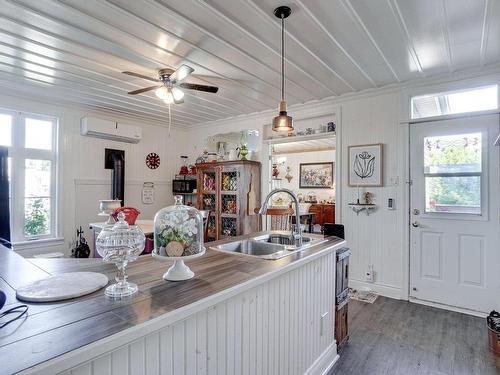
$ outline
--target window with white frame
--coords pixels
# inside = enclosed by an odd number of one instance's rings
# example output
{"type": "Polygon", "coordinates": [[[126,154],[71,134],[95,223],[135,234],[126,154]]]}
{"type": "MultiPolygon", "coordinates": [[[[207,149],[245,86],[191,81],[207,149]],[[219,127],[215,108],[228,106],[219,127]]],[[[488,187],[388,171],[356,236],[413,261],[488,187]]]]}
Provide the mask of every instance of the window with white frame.
{"type": "Polygon", "coordinates": [[[478,87],[461,90],[415,96],[411,98],[411,119],[419,119],[431,117],[468,113],[483,111],[494,110],[498,108],[498,85],[491,85],[489,86],[478,87]]]}
{"type": "Polygon", "coordinates": [[[9,181],[10,185],[11,239],[13,243],[41,239],[47,239],[56,237],[57,202],[56,194],[57,158],[57,118],[4,110],[0,110],[0,146],[8,146],[9,181]]]}

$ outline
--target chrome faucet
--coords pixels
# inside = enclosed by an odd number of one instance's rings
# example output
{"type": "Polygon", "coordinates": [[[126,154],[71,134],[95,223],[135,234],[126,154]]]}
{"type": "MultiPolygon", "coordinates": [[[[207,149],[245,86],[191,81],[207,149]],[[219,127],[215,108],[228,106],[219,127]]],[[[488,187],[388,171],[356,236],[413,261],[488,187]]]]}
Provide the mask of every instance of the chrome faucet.
{"type": "Polygon", "coordinates": [[[291,196],[295,206],[295,210],[296,224],[292,225],[290,237],[293,242],[295,247],[298,248],[302,246],[302,235],[300,223],[300,211],[299,202],[297,197],[294,192],[288,189],[284,188],[278,188],[280,189],[275,189],[270,192],[266,197],[259,211],[259,214],[264,215],[267,213],[268,207],[268,202],[271,196],[277,193],[286,193],[291,196]]]}

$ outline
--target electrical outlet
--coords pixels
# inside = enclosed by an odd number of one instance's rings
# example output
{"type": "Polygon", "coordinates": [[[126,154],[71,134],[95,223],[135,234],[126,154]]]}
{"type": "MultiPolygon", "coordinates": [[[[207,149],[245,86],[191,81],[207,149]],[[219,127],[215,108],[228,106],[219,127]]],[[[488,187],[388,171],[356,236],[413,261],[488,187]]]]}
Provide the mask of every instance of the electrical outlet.
{"type": "Polygon", "coordinates": [[[369,264],[365,275],[366,281],[370,282],[374,282],[374,272],[373,265],[371,264],[369,264]]]}

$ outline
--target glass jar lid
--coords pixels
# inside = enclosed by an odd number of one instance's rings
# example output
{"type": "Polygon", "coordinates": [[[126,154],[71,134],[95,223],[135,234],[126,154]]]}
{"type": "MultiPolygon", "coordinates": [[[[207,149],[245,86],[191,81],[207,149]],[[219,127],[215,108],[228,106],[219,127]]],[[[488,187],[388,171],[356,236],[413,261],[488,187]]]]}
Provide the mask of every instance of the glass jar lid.
{"type": "Polygon", "coordinates": [[[98,252],[105,261],[119,261],[136,259],[139,254],[143,251],[145,243],[145,236],[141,229],[135,225],[129,225],[125,220],[125,214],[121,211],[117,217],[118,221],[113,225],[106,226],[99,234],[95,244],[98,252]]]}

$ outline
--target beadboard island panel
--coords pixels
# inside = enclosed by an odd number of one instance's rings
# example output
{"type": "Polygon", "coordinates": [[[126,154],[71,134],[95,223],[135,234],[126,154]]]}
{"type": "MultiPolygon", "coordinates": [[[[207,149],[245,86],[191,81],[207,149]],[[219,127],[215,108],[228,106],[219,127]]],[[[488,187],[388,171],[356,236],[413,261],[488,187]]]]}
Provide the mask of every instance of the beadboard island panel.
{"type": "Polygon", "coordinates": [[[62,374],[64,375],[181,374],[214,374],[218,375],[247,374],[285,374],[322,373],[336,359],[336,348],[333,335],[334,327],[334,302],[335,252],[325,256],[233,297],[190,316],[186,319],[139,338],[133,342],[98,357],[62,374]]]}
{"type": "MultiPolygon", "coordinates": [[[[170,264],[156,261],[151,256],[143,256],[129,265],[129,279],[139,285],[139,292],[130,298],[115,300],[105,297],[102,290],[74,300],[40,304],[29,303],[29,314],[26,319],[9,325],[0,336],[0,358],[11,358],[2,364],[1,373],[47,374],[70,373],[87,373],[102,374],[126,367],[124,374],[156,373],[158,365],[166,373],[201,373],[207,368],[206,373],[232,372],[233,368],[250,373],[287,373],[321,368],[335,359],[337,349],[333,346],[334,308],[335,251],[345,245],[345,241],[333,236],[288,257],[273,261],[208,249],[204,256],[188,262],[195,275],[193,279],[181,282],[166,282],[161,277],[170,264]],[[263,372],[254,372],[254,366],[263,372]]],[[[17,303],[14,290],[27,279],[65,272],[82,271],[102,272],[112,279],[116,271],[114,266],[99,259],[24,259],[10,250],[0,249],[0,275],[8,289],[7,307],[17,303]],[[16,273],[9,266],[16,265],[16,273]]],[[[264,235],[266,231],[251,235],[264,235]]],[[[225,241],[210,243],[216,245],[225,241]]]]}

